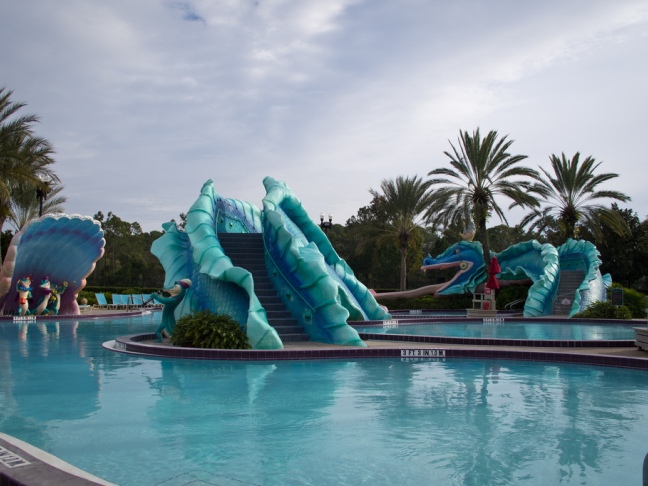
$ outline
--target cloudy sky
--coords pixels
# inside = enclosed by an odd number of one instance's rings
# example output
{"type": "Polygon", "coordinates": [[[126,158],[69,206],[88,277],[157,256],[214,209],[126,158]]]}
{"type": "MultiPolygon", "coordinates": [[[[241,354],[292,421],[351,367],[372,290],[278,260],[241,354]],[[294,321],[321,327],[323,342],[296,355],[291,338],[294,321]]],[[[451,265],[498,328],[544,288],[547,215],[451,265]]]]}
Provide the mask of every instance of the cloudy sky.
{"type": "MultiPolygon", "coordinates": [[[[56,171],[65,184],[66,212],[87,215],[109,211],[150,231],[190,208],[206,179],[214,179],[219,194],[261,205],[265,175],[287,182],[314,219],[329,211],[340,224],[370,202],[369,188],[378,188],[381,180],[402,175],[424,175],[448,162],[443,152],[456,142],[459,130],[494,130],[513,139],[512,153],[529,155],[526,165],[548,167],[549,154],[581,152],[603,162],[599,170],[621,174],[605,187],[625,191],[633,200],[625,206],[634,209],[642,219],[648,216],[646,133],[648,126],[648,2],[644,0],[545,0],[538,2],[507,0],[198,0],[189,2],[154,0],[24,0],[3,2],[0,8],[0,85],[14,90],[13,100],[28,103],[25,111],[42,117],[36,132],[50,140],[56,149],[56,171]]],[[[512,213],[511,224],[521,219],[512,213]]]]}

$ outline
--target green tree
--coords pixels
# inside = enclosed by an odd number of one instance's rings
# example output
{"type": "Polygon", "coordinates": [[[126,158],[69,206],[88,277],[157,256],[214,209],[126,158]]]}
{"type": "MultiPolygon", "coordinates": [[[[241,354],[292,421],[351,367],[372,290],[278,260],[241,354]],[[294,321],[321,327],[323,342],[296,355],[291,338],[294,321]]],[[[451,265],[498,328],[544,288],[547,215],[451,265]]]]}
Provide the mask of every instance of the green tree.
{"type": "Polygon", "coordinates": [[[88,285],[105,286],[136,287],[160,287],[164,281],[164,270],[157,259],[150,251],[152,242],[161,236],[161,232],[144,233],[138,222],[131,223],[123,220],[110,211],[106,217],[102,212],[98,212],[93,218],[101,223],[106,242],[104,257],[97,264],[94,272],[88,279],[88,285]]]}
{"type": "MultiPolygon", "coordinates": [[[[347,222],[346,229],[347,241],[346,250],[349,254],[345,259],[354,272],[357,278],[368,287],[374,289],[398,289],[400,284],[400,252],[390,239],[380,238],[382,229],[385,225],[386,219],[380,199],[374,198],[370,205],[360,208],[356,216],[352,216],[347,222]]],[[[410,249],[408,256],[413,253],[410,249]]]]}
{"type": "Polygon", "coordinates": [[[513,245],[526,240],[524,233],[519,225],[512,227],[502,224],[488,229],[488,233],[489,243],[492,250],[493,251],[498,253],[508,248],[513,245]]]}
{"type": "Polygon", "coordinates": [[[22,185],[31,185],[44,191],[48,190],[45,181],[59,182],[58,177],[51,171],[51,166],[54,162],[53,155],[53,149],[48,141],[34,134],[33,125],[40,120],[34,115],[21,115],[17,114],[26,104],[11,101],[12,91],[1,86],[0,91],[0,233],[5,223],[11,216],[11,203],[14,189],[22,185]]]}
{"type": "Polygon", "coordinates": [[[551,172],[541,168],[544,175],[535,189],[542,194],[544,200],[540,208],[536,208],[521,220],[521,226],[530,225],[530,229],[544,230],[544,225],[549,221],[548,216],[553,216],[559,223],[563,242],[568,238],[577,239],[580,225],[585,224],[589,227],[595,240],[602,241],[603,235],[600,229],[603,225],[610,228],[618,235],[629,235],[629,228],[619,213],[597,202],[603,199],[612,199],[623,202],[630,201],[630,197],[618,191],[598,189],[602,183],[619,176],[614,173],[606,173],[594,174],[599,165],[591,155],[581,162],[578,151],[571,159],[567,159],[564,152],[560,158],[554,154],[550,156],[551,172]]]}
{"type": "MultiPolygon", "coordinates": [[[[619,236],[608,226],[599,229],[603,235],[602,243],[597,245],[602,263],[600,269],[602,273],[610,273],[614,281],[622,284],[627,287],[631,287],[645,291],[645,280],[648,273],[648,221],[641,221],[635,212],[630,209],[620,209],[617,204],[613,203],[610,208],[622,218],[630,230],[629,234],[619,236]]],[[[583,238],[588,239],[592,238],[590,227],[586,225],[581,228],[583,238]]]]}
{"type": "MultiPolygon", "coordinates": [[[[12,226],[18,231],[28,222],[33,219],[39,217],[40,207],[40,203],[37,195],[37,188],[30,184],[20,184],[12,190],[11,213],[9,220],[12,226]]],[[[48,186],[47,192],[44,196],[42,211],[42,215],[60,213],[64,212],[63,205],[67,200],[61,193],[65,187],[55,182],[48,186]]]]}
{"type": "Polygon", "coordinates": [[[475,237],[483,246],[485,264],[487,269],[490,262],[490,248],[487,230],[487,221],[493,212],[508,225],[504,211],[497,202],[496,197],[505,196],[513,201],[509,208],[516,206],[525,207],[537,207],[539,203],[534,193],[533,181],[539,179],[538,171],[518,164],[528,157],[524,155],[511,155],[508,151],[513,141],[504,136],[500,140],[496,131],[491,131],[482,139],[478,128],[472,135],[465,131],[460,131],[458,148],[451,144],[452,152],[443,152],[450,160],[450,168],[443,167],[430,171],[427,176],[434,176],[429,182],[431,189],[432,202],[426,213],[427,220],[435,225],[440,224],[447,226],[453,223],[462,223],[467,226],[471,217],[476,227],[475,237]]]}
{"type": "Polygon", "coordinates": [[[400,275],[399,284],[401,290],[405,290],[407,285],[408,250],[421,241],[422,221],[422,215],[429,205],[428,184],[418,176],[410,177],[399,176],[395,179],[386,179],[381,182],[380,190],[370,189],[378,214],[383,217],[379,219],[375,218],[367,226],[367,237],[377,242],[393,241],[400,252],[400,275]]]}

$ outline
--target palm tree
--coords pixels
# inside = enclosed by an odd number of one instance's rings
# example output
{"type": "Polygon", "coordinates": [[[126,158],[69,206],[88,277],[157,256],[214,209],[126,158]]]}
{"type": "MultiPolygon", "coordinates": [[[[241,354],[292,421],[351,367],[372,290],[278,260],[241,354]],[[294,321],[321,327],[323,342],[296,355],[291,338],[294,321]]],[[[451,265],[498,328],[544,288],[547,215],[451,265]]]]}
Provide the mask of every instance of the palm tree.
{"type": "Polygon", "coordinates": [[[509,209],[515,206],[528,207],[536,207],[540,204],[535,196],[533,180],[539,179],[539,173],[533,169],[518,164],[528,156],[522,155],[511,155],[508,151],[513,142],[505,136],[498,140],[497,131],[491,131],[482,139],[478,128],[471,136],[467,131],[460,131],[458,148],[451,144],[452,152],[444,152],[450,160],[450,168],[440,168],[430,171],[427,175],[435,177],[428,181],[431,189],[432,202],[426,213],[427,221],[447,226],[452,223],[462,223],[467,226],[471,217],[475,227],[475,237],[483,246],[484,261],[487,269],[490,262],[490,251],[486,224],[493,212],[504,222],[508,224],[505,213],[496,200],[496,196],[505,196],[513,201],[509,209]]]}
{"type": "Polygon", "coordinates": [[[597,241],[602,241],[601,225],[606,225],[619,235],[629,235],[629,228],[619,213],[593,201],[607,198],[625,202],[631,198],[618,191],[596,189],[599,185],[619,175],[614,173],[594,174],[601,163],[597,163],[591,155],[581,162],[578,151],[571,159],[567,159],[563,152],[561,158],[554,154],[550,155],[551,166],[553,173],[541,168],[545,178],[541,179],[536,189],[544,196],[544,207],[535,209],[522,220],[521,227],[530,224],[530,230],[543,231],[545,223],[551,220],[550,215],[560,223],[563,238],[577,238],[577,226],[582,222],[587,223],[597,241]]]}
{"type": "Polygon", "coordinates": [[[48,141],[34,135],[32,125],[38,122],[38,117],[31,115],[17,116],[19,111],[26,104],[11,101],[12,91],[0,86],[0,233],[6,220],[11,217],[11,210],[12,190],[22,185],[28,185],[46,191],[47,187],[45,180],[58,183],[59,179],[52,171],[50,167],[54,162],[52,148],[48,141]]]}
{"type": "Polygon", "coordinates": [[[407,281],[407,254],[416,239],[420,239],[422,228],[422,214],[427,208],[429,204],[429,196],[427,192],[428,184],[418,176],[410,177],[399,176],[395,179],[386,179],[381,182],[380,190],[369,189],[374,199],[372,204],[382,216],[381,218],[373,218],[365,225],[361,225],[365,244],[359,247],[364,248],[368,242],[384,243],[389,241],[396,244],[400,252],[400,290],[405,290],[407,281]]]}
{"type": "MultiPolygon", "coordinates": [[[[31,220],[39,217],[40,209],[40,204],[39,200],[36,196],[37,192],[37,188],[32,185],[28,184],[18,186],[12,190],[11,211],[9,221],[16,231],[19,231],[25,224],[31,220]]],[[[48,185],[48,189],[43,201],[42,214],[54,214],[64,212],[63,205],[67,200],[61,193],[65,187],[57,183],[48,185]]]]}

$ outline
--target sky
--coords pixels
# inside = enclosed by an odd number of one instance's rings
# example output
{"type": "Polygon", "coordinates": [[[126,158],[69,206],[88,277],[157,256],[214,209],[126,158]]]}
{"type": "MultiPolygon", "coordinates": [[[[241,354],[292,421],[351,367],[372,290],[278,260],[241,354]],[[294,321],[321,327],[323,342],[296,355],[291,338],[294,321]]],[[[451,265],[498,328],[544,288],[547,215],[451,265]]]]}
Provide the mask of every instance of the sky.
{"type": "MultiPolygon", "coordinates": [[[[65,184],[66,213],[93,216],[97,211],[110,212],[149,231],[189,210],[207,179],[214,179],[217,193],[261,206],[266,175],[287,183],[316,222],[321,212],[333,214],[333,222],[343,224],[371,201],[370,189],[401,175],[426,177],[429,171],[449,164],[444,152],[456,145],[460,130],[494,131],[513,140],[510,153],[528,155],[524,165],[548,169],[550,154],[593,156],[602,163],[598,170],[620,174],[602,188],[621,190],[633,200],[620,206],[634,209],[642,220],[648,216],[646,133],[648,126],[648,2],[631,0],[544,0],[540,2],[509,0],[221,0],[171,1],[151,0],[23,0],[2,2],[0,9],[0,85],[13,90],[13,100],[28,104],[22,111],[41,117],[35,133],[50,140],[56,152],[55,172],[65,184]]],[[[508,223],[517,224],[524,213],[511,212],[508,223]]]]}

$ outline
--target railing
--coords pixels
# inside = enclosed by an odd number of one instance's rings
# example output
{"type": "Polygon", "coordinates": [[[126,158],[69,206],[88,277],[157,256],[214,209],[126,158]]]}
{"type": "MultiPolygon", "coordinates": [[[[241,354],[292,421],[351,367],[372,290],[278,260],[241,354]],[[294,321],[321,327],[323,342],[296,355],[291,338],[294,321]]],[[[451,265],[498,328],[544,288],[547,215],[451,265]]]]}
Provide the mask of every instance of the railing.
{"type": "MultiPolygon", "coordinates": [[[[309,303],[293,285],[290,281],[284,274],[279,266],[276,262],[266,244],[265,238],[262,237],[264,248],[264,255],[268,256],[277,272],[280,274],[283,280],[293,292],[303,303],[311,311],[311,315],[314,316],[316,311],[309,303]]],[[[273,286],[276,283],[272,280],[273,286]]],[[[286,306],[289,310],[288,306],[286,306]]]]}
{"type": "Polygon", "coordinates": [[[505,303],[504,309],[507,310],[512,310],[514,306],[518,304],[526,301],[526,298],[521,298],[516,300],[515,300],[506,304],[505,303]]]}

